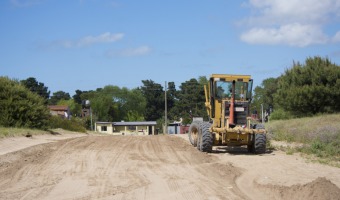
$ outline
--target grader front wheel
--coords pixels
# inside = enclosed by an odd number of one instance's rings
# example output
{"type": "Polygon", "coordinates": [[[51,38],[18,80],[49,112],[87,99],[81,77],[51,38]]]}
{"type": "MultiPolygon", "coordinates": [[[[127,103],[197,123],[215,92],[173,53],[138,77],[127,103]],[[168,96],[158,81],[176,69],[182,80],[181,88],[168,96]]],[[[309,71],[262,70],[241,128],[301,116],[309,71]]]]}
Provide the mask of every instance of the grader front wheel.
{"type": "Polygon", "coordinates": [[[266,152],[266,135],[264,134],[255,134],[255,139],[253,147],[254,149],[254,153],[257,154],[262,154],[266,152]]]}
{"type": "Polygon", "coordinates": [[[212,135],[209,130],[209,129],[211,125],[209,122],[204,122],[200,124],[200,130],[198,138],[198,149],[203,152],[211,152],[212,150],[213,143],[213,139],[212,135]]]}
{"type": "MultiPolygon", "coordinates": [[[[256,154],[262,154],[266,152],[266,134],[264,133],[262,134],[255,134],[253,140],[252,147],[253,151],[252,152],[256,154]]],[[[255,127],[258,130],[263,130],[265,129],[264,124],[256,124],[255,127]]]]}

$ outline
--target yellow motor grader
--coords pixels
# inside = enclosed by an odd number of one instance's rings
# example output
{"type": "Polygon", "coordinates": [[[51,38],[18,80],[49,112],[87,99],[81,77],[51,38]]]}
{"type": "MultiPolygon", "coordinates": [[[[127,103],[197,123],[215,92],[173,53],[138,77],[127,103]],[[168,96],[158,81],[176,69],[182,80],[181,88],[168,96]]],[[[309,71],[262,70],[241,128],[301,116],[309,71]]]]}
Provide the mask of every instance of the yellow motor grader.
{"type": "Polygon", "coordinates": [[[258,154],[266,152],[266,131],[264,128],[263,124],[251,124],[250,109],[250,105],[252,93],[252,85],[253,81],[249,75],[238,75],[214,74],[210,77],[208,85],[204,85],[205,97],[206,101],[205,104],[210,121],[206,122],[193,121],[189,129],[189,139],[192,145],[197,147],[197,149],[203,152],[211,152],[213,146],[239,146],[246,145],[249,152],[258,154]]]}

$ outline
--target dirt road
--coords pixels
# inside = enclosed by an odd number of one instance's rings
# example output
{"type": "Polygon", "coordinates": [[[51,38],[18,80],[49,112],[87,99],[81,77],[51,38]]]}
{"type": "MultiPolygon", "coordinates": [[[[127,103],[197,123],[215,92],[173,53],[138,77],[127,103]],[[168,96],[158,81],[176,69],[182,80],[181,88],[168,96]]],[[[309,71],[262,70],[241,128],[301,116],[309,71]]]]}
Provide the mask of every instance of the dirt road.
{"type": "MultiPolygon", "coordinates": [[[[307,162],[296,155],[289,156],[279,151],[272,152],[262,155],[252,155],[247,153],[245,149],[230,149],[220,148],[211,154],[201,153],[189,144],[187,140],[177,136],[162,135],[156,136],[95,136],[87,136],[61,140],[29,147],[18,151],[8,152],[0,156],[0,199],[156,199],[212,199],[340,199],[340,169],[307,162]]],[[[6,144],[5,140],[1,143],[6,144]]]]}

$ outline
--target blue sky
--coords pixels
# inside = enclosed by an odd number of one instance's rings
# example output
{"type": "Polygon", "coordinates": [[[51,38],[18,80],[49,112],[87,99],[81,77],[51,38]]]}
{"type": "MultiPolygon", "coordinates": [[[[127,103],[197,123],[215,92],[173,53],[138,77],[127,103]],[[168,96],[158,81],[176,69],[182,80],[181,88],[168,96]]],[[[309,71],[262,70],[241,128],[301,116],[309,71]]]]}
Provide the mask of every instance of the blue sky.
{"type": "Polygon", "coordinates": [[[251,74],[257,86],[262,80],[271,77],[277,77],[295,61],[303,62],[307,57],[314,56],[328,57],[333,62],[340,64],[340,0],[246,0],[242,1],[228,0],[99,0],[0,0],[0,75],[21,80],[32,76],[45,84],[52,93],[61,90],[73,95],[75,90],[91,90],[108,85],[116,85],[122,87],[134,88],[142,85],[141,80],[150,79],[163,85],[165,81],[174,81],[177,86],[190,79],[215,73],[238,74],[251,74]]]}

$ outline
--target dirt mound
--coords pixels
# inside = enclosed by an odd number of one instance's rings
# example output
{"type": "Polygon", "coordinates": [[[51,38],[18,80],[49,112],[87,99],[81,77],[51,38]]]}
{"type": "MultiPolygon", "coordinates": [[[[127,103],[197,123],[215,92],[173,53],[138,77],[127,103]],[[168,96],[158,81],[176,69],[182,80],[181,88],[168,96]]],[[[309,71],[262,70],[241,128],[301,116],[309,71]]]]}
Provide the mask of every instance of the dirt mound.
{"type": "Polygon", "coordinates": [[[334,184],[330,181],[323,177],[319,177],[313,181],[303,185],[299,184],[294,185],[290,186],[264,185],[257,184],[257,187],[264,191],[266,194],[272,198],[279,199],[295,200],[304,199],[318,199],[322,200],[327,199],[340,199],[340,189],[334,184]]]}

